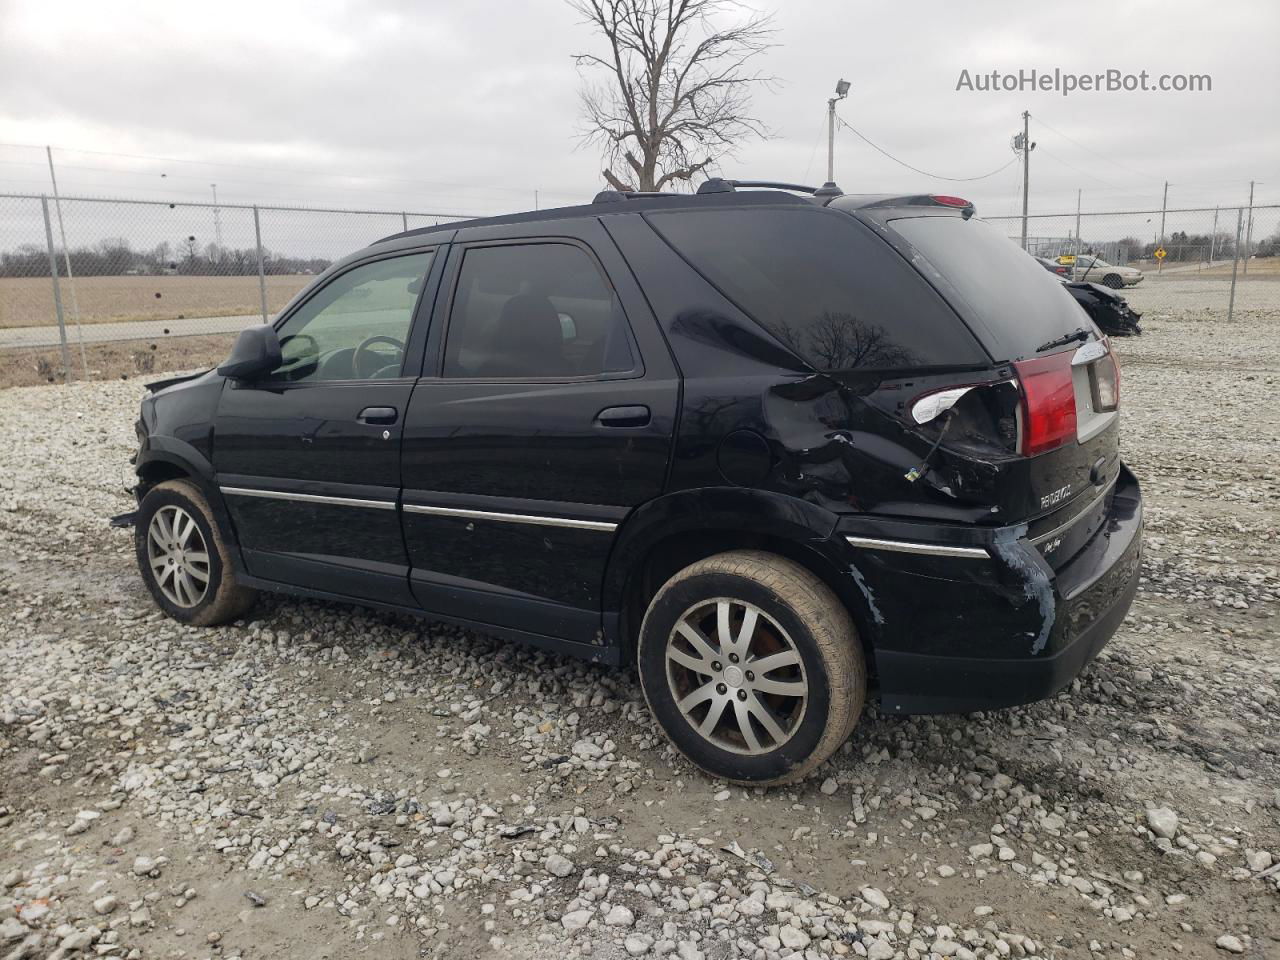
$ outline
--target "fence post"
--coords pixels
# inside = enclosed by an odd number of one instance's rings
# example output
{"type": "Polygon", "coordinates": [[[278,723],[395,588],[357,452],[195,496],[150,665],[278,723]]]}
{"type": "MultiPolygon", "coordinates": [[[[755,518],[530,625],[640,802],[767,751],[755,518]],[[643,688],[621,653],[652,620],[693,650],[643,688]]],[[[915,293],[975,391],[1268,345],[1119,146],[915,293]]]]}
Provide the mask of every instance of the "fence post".
{"type": "Polygon", "coordinates": [[[1243,219],[1243,210],[1238,207],[1237,226],[1233,264],[1227,321],[1231,321],[1233,313],[1237,279],[1237,275],[1240,259],[1240,249],[1243,219]]]}
{"type": "Polygon", "coordinates": [[[1252,244],[1253,212],[1253,202],[1255,181],[1250,180],[1250,186],[1248,216],[1245,229],[1245,253],[1244,260],[1243,271],[1247,276],[1249,258],[1251,254],[1252,244]]]}
{"type": "Polygon", "coordinates": [[[408,230],[407,219],[407,213],[402,211],[401,215],[402,217],[402,227],[405,232],[409,231],[408,230]]]}
{"type": "MultiPolygon", "coordinates": [[[[1160,228],[1159,247],[1163,248],[1165,241],[1165,230],[1167,206],[1168,183],[1167,179],[1164,184],[1162,199],[1160,228]]],[[[1157,274],[1161,274],[1165,257],[1159,257],[1157,265],[1157,274]]]]}
{"type": "Polygon", "coordinates": [[[53,241],[52,229],[47,196],[41,194],[41,200],[52,283],[56,317],[59,330],[64,381],[71,380],[71,364],[61,296],[56,252],[53,241]]]}
{"type": "MultiPolygon", "coordinates": [[[[1081,201],[1082,191],[1078,188],[1077,195],[1077,205],[1075,223],[1076,239],[1074,255],[1077,259],[1080,255],[1082,246],[1081,229],[1081,201]]],[[[1074,277],[1076,268],[1073,260],[1072,269],[1072,276],[1074,277]]]]}
{"type": "Polygon", "coordinates": [[[1215,206],[1214,214],[1213,229],[1211,235],[1211,242],[1210,246],[1208,266],[1212,267],[1214,256],[1216,249],[1216,237],[1218,225],[1219,209],[1215,206]]]}
{"type": "Polygon", "coordinates": [[[260,296],[260,303],[263,322],[265,324],[269,321],[266,295],[264,254],[261,237],[259,209],[256,203],[253,207],[253,213],[260,296]]]}

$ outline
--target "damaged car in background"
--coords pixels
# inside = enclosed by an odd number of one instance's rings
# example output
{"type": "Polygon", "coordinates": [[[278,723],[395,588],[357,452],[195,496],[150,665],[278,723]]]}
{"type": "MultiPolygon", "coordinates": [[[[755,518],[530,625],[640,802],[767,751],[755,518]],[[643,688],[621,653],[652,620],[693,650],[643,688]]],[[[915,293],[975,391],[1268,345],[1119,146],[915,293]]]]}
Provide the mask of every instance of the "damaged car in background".
{"type": "Polygon", "coordinates": [[[1138,482],[1120,459],[1120,370],[1108,342],[1065,290],[962,198],[938,195],[843,196],[838,188],[710,179],[693,195],[600,193],[591,204],[407,230],[334,263],[269,324],[245,330],[219,369],[154,385],[139,411],[134,515],[137,565],[159,608],[182,624],[211,625],[244,617],[259,590],[365,605],[438,619],[605,664],[635,664],[649,708],[678,751],[711,775],[756,786],[795,780],[811,772],[846,741],[869,697],[888,713],[971,711],[1028,703],[1063,690],[1118,629],[1138,588],[1144,515],[1138,482]]]}
{"type": "Polygon", "coordinates": [[[1141,314],[1133,310],[1125,298],[1108,287],[1097,283],[1072,281],[1070,277],[1070,268],[1048,258],[1036,257],[1037,262],[1063,282],[1066,289],[1104,334],[1115,337],[1134,336],[1143,333],[1140,324],[1141,314]]]}

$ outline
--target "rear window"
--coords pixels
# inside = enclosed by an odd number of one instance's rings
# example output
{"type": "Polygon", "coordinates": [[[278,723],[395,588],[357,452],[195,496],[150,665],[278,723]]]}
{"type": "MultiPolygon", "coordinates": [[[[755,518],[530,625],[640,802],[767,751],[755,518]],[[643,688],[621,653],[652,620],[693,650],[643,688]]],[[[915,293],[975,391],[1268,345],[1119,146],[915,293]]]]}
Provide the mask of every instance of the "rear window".
{"type": "Polygon", "coordinates": [[[1090,322],[1058,280],[994,226],[979,219],[937,215],[892,219],[888,226],[914,248],[916,264],[927,277],[938,282],[993,356],[1000,362],[1034,356],[1037,347],[1090,322]]]}
{"type": "Polygon", "coordinates": [[[817,209],[760,208],[650,213],[647,218],[672,247],[733,303],[819,370],[883,370],[980,366],[989,362],[978,343],[949,306],[892,247],[847,214],[817,209]]]}

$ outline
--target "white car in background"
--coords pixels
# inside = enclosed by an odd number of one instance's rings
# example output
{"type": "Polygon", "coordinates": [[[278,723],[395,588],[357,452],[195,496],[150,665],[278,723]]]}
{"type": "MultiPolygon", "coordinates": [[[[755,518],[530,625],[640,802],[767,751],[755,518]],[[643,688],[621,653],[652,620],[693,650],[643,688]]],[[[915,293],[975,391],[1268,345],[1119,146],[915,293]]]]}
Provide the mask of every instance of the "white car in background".
{"type": "Polygon", "coordinates": [[[1059,257],[1058,262],[1073,268],[1073,280],[1077,282],[1091,282],[1103,284],[1113,289],[1117,289],[1138,284],[1144,279],[1144,274],[1136,268],[1113,265],[1099,258],[1087,254],[1074,257],[1059,257]]]}

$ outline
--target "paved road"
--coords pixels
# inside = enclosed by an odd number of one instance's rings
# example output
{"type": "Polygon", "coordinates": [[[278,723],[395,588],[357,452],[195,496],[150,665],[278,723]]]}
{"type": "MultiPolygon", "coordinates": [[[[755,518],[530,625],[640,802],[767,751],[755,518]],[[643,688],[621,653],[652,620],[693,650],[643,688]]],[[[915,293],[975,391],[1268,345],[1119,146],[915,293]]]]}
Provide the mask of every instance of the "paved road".
{"type": "MultiPolygon", "coordinates": [[[[262,323],[260,314],[216,317],[192,317],[183,319],[81,324],[84,343],[95,343],[236,332],[254,323],[262,323]]],[[[60,342],[57,325],[32,327],[0,328],[0,349],[18,349],[57,346],[60,342]]],[[[81,341],[74,323],[67,322],[68,343],[74,345],[81,341]]]]}

